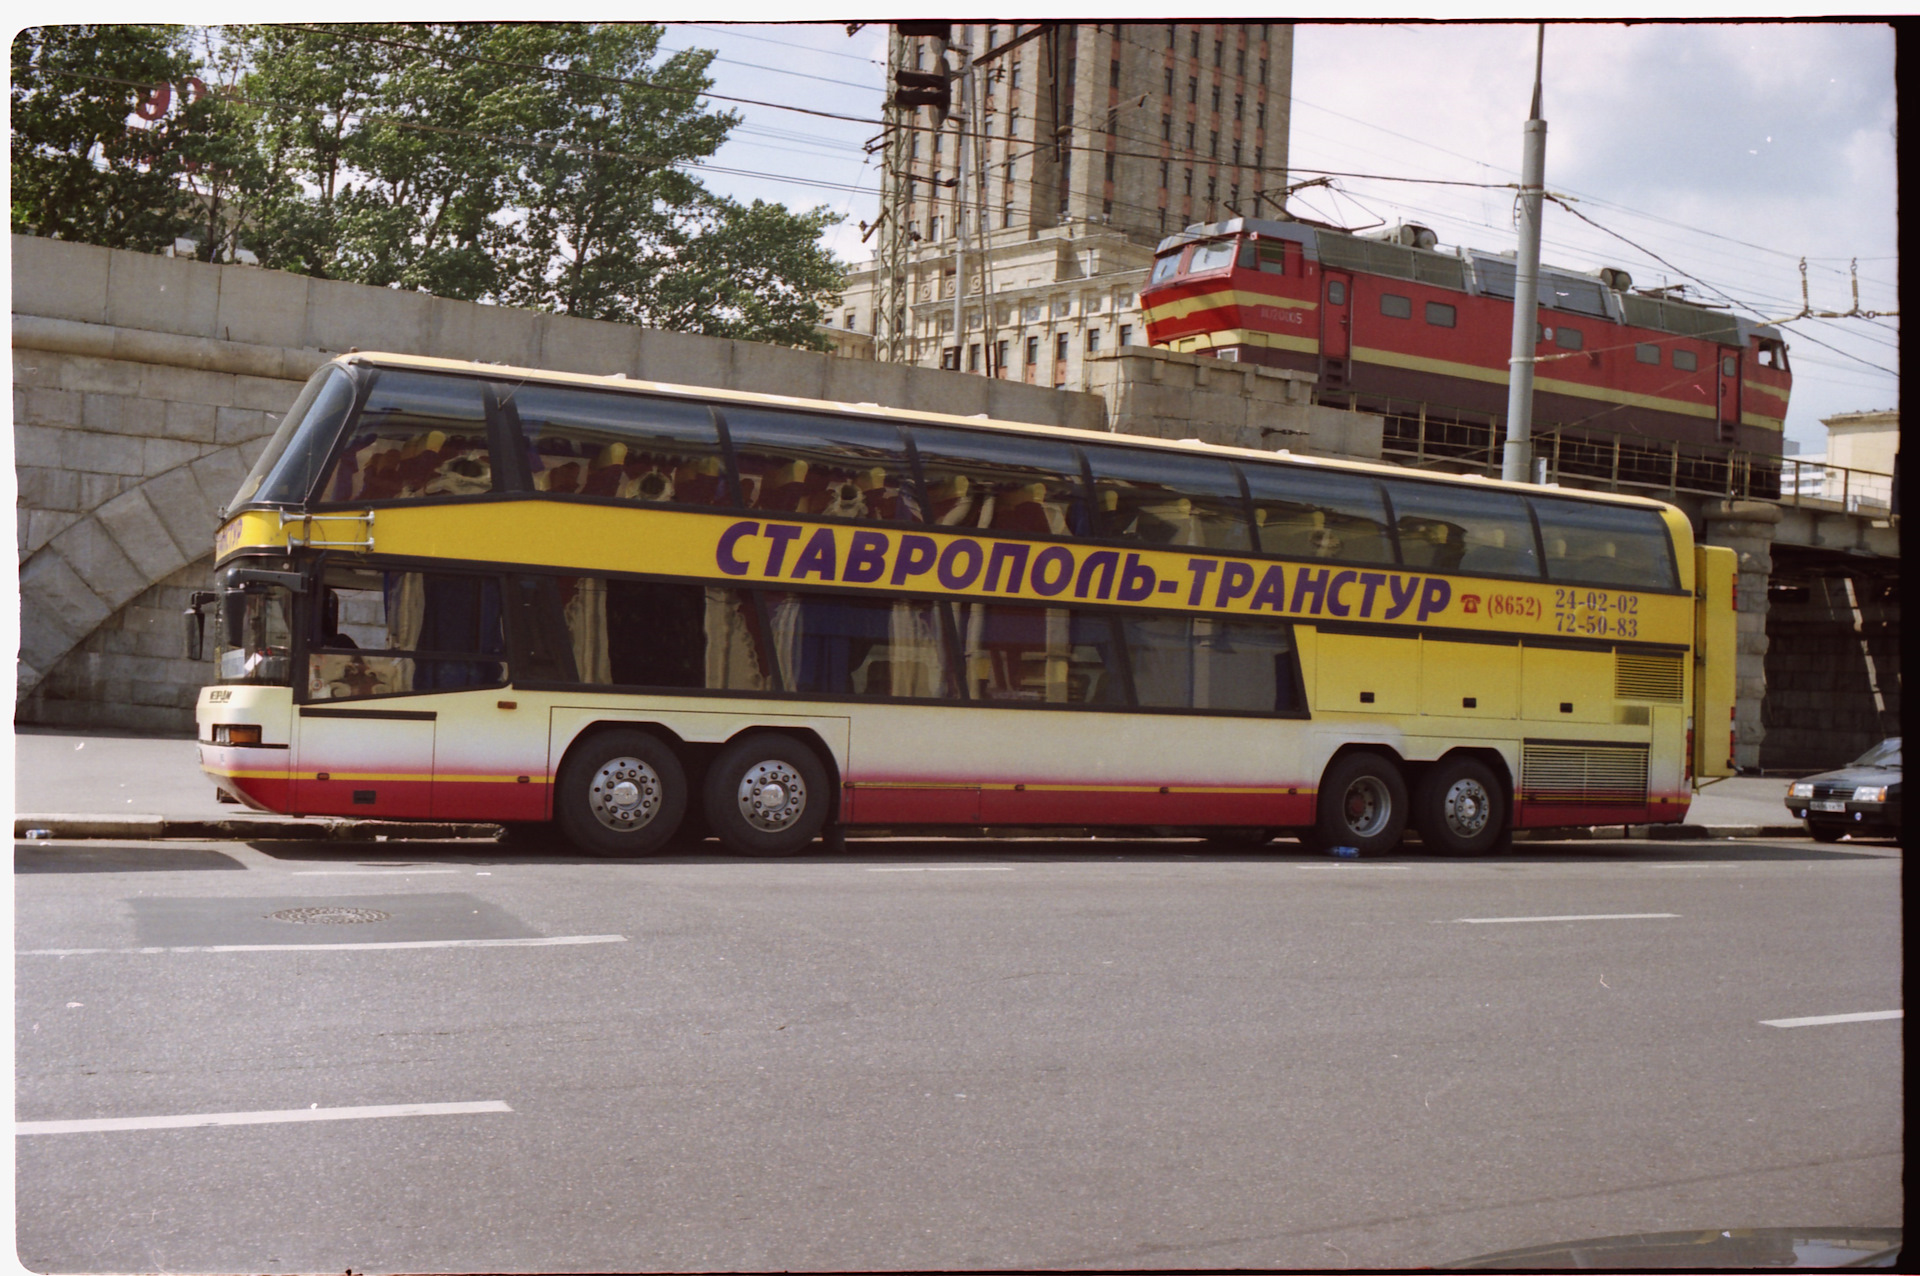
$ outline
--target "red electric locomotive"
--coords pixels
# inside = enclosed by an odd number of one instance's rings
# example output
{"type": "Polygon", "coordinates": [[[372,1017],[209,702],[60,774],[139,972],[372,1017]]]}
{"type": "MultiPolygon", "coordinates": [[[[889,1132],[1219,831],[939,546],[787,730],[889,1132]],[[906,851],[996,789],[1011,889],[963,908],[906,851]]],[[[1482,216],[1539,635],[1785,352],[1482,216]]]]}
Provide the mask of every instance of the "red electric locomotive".
{"type": "MultiPolygon", "coordinates": [[[[1193,226],[1162,241],[1142,301],[1149,343],[1169,349],[1310,372],[1320,400],[1389,415],[1391,437],[1401,433],[1417,409],[1421,425],[1476,423],[1491,443],[1506,406],[1516,268],[1513,257],[1465,249],[1438,251],[1432,230],[1412,224],[1364,237],[1297,222],[1240,218],[1193,226]]],[[[1608,269],[1585,274],[1541,266],[1533,430],[1590,453],[1609,435],[1616,471],[1623,437],[1633,470],[1653,469],[1662,487],[1669,479],[1665,457],[1687,454],[1689,467],[1715,456],[1722,471],[1738,456],[1777,475],[1790,382],[1785,343],[1776,328],[1632,286],[1626,272],[1608,269]]]]}

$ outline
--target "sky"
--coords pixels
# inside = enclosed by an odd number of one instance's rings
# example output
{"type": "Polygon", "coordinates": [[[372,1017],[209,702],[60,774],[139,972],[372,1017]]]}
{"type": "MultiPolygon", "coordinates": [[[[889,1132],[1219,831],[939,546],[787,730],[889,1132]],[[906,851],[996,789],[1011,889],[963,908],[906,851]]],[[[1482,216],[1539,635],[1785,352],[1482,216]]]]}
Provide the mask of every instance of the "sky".
{"type": "MultiPolygon", "coordinates": [[[[1894,36],[1883,23],[1702,22],[1682,24],[1548,24],[1544,58],[1547,186],[1596,226],[1550,203],[1544,217],[1543,261],[1570,269],[1626,268],[1639,286],[1686,282],[1693,298],[1724,303],[1745,317],[1779,320],[1801,311],[1801,257],[1813,310],[1846,311],[1852,306],[1849,261],[1858,259],[1861,310],[1897,310],[1894,36]]],[[[1293,213],[1355,229],[1404,220],[1429,225],[1446,245],[1501,251],[1514,247],[1513,197],[1533,76],[1535,27],[1531,24],[1297,24],[1289,159],[1294,181],[1323,173],[1356,174],[1293,197],[1293,213]]],[[[844,216],[825,241],[846,262],[869,256],[860,228],[878,213],[878,159],[862,149],[878,132],[885,73],[885,27],[670,23],[663,46],[715,48],[714,94],[855,117],[852,121],[715,99],[744,118],[703,179],[716,191],[807,208],[823,205],[844,216]]],[[[1897,406],[1898,318],[1802,320],[1787,326],[1794,386],[1786,433],[1806,454],[1824,451],[1823,416],[1897,406]]]]}

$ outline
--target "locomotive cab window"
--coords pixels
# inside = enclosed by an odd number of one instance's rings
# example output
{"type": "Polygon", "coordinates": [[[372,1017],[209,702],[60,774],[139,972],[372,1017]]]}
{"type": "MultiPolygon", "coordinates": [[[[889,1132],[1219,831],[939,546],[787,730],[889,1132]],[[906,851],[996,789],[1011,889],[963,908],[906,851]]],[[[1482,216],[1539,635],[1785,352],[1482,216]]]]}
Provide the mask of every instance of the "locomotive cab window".
{"type": "Polygon", "coordinates": [[[1262,273],[1285,274],[1286,248],[1284,243],[1271,243],[1261,242],[1257,248],[1257,267],[1262,273]]]}
{"type": "Polygon", "coordinates": [[[1150,283],[1158,284],[1178,275],[1180,262],[1184,249],[1176,249],[1156,259],[1150,283]]]}
{"type": "Polygon", "coordinates": [[[1328,283],[1327,288],[1327,302],[1332,305],[1343,305],[1346,301],[1346,291],[1344,282],[1335,280],[1328,283]]]}
{"type": "Polygon", "coordinates": [[[1235,256],[1235,242],[1231,240],[1221,240],[1202,244],[1194,250],[1188,273],[1196,273],[1230,267],[1235,256]]]}
{"type": "Polygon", "coordinates": [[[1755,338],[1758,349],[1758,363],[1762,367],[1780,371],[1787,371],[1786,348],[1783,342],[1761,338],[1755,338]]]}

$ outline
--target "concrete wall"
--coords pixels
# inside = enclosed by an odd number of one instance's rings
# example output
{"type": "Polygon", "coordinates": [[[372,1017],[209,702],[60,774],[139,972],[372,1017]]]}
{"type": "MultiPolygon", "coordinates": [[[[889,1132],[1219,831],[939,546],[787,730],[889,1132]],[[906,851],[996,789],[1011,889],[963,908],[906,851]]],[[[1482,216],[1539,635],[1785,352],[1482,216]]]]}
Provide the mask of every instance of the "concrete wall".
{"type": "Polygon", "coordinates": [[[1108,427],[1114,431],[1253,448],[1378,461],[1381,457],[1384,420],[1378,416],[1311,404],[1314,379],[1311,374],[1131,345],[1087,360],[1088,385],[1105,403],[1108,427]]]}
{"type": "Polygon", "coordinates": [[[1788,550],[1775,545],[1775,586],[1770,590],[1765,667],[1767,694],[1763,709],[1762,763],[1768,771],[1818,771],[1840,766],[1883,738],[1900,733],[1899,576],[1884,563],[1839,564],[1811,556],[1801,565],[1788,550]]]}

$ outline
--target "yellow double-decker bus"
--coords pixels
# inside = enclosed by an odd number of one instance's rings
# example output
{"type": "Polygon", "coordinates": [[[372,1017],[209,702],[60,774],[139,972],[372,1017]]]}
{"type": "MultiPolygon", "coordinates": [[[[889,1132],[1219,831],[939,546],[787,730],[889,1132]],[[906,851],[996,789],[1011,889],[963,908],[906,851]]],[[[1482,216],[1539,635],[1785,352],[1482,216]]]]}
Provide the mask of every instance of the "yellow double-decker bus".
{"type": "Polygon", "coordinates": [[[226,794],[260,810],[313,815],[554,824],[584,852],[644,856],[695,830],[747,855],[791,855],[831,829],[1008,826],[1178,831],[1241,840],[1289,831],[1319,845],[1385,851],[1411,826],[1428,852],[1475,855],[1504,845],[1514,828],[1681,821],[1697,777],[1729,775],[1734,649],[1733,554],[1694,545],[1687,519],[1661,503],[1191,443],[442,360],[351,353],[315,373],[228,507],[217,537],[216,590],[196,597],[189,627],[197,651],[211,609],[216,679],[197,702],[201,764],[226,794]]]}

